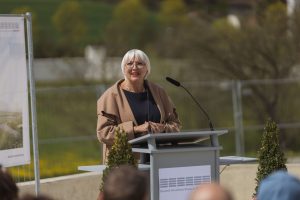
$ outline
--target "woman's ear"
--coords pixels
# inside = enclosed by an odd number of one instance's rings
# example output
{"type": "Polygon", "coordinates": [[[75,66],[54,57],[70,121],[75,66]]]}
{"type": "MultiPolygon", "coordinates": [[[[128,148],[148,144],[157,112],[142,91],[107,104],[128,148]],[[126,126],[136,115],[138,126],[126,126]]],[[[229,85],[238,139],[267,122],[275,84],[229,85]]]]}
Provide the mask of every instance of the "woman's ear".
{"type": "Polygon", "coordinates": [[[145,80],[149,72],[147,69],[147,73],[146,71],[144,78],[145,80]]]}

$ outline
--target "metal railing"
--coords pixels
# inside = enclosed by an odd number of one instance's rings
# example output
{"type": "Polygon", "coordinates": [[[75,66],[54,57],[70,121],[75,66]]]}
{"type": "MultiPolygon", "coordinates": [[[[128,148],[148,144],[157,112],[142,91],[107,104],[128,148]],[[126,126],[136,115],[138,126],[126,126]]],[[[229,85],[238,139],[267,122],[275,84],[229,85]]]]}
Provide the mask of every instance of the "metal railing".
{"type": "MultiPolygon", "coordinates": [[[[216,129],[228,129],[230,133],[219,138],[223,148],[222,155],[245,155],[254,154],[259,146],[265,120],[269,117],[264,105],[254,92],[252,88],[257,88],[271,98],[275,88],[279,88],[275,110],[279,127],[284,140],[284,150],[296,152],[300,150],[300,138],[298,134],[300,130],[300,97],[300,79],[285,79],[283,80],[263,80],[208,82],[184,82],[185,85],[208,112],[214,124],[216,129]]],[[[37,114],[37,121],[38,125],[41,174],[41,178],[77,173],[77,166],[97,164],[101,163],[102,148],[96,136],[96,124],[97,120],[96,107],[96,101],[108,86],[103,85],[81,86],[59,87],[36,88],[37,114]]],[[[187,95],[166,83],[158,83],[163,86],[175,104],[184,130],[194,130],[209,129],[206,119],[197,109],[187,95]]],[[[33,180],[33,165],[11,168],[17,182],[33,180]]]]}

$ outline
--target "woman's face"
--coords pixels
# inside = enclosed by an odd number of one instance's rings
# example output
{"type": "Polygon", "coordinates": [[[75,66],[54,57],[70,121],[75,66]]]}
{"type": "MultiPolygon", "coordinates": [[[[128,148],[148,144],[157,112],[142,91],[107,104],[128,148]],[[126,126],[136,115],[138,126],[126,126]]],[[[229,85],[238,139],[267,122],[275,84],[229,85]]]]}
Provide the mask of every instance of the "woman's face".
{"type": "Polygon", "coordinates": [[[140,82],[144,80],[147,73],[147,68],[145,63],[137,57],[135,56],[129,61],[125,64],[124,71],[124,75],[126,79],[132,82],[140,82]]]}

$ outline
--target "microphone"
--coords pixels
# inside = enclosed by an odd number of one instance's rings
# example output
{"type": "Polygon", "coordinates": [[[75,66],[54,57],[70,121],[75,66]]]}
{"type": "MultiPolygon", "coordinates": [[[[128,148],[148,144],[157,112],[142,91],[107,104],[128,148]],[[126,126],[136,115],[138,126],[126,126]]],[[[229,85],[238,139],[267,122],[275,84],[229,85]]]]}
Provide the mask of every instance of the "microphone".
{"type": "Polygon", "coordinates": [[[166,77],[166,80],[176,86],[179,87],[182,85],[177,81],[169,77],[166,77]]]}
{"type": "Polygon", "coordinates": [[[188,90],[189,89],[187,89],[179,82],[169,77],[166,77],[166,80],[172,84],[178,87],[182,87],[190,96],[200,109],[203,112],[207,119],[209,123],[210,130],[213,131],[214,131],[214,128],[212,123],[207,112],[205,110],[200,104],[188,90]]]}

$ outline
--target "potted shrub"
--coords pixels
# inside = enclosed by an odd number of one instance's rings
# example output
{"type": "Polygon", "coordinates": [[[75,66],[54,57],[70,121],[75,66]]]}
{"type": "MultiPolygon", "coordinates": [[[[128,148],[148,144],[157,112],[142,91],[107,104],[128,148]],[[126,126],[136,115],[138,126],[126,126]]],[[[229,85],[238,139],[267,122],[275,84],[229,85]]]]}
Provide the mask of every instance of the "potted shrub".
{"type": "Polygon", "coordinates": [[[256,195],[257,194],[259,185],[261,181],[274,171],[281,170],[287,170],[285,163],[286,163],[286,159],[282,150],[280,147],[279,142],[279,130],[276,123],[270,119],[267,122],[262,135],[261,146],[258,152],[258,169],[256,179],[255,178],[256,184],[255,192],[253,195],[254,200],[256,195]]]}
{"type": "Polygon", "coordinates": [[[112,169],[117,167],[121,165],[132,165],[136,167],[137,169],[137,161],[134,156],[133,154],[131,145],[128,143],[128,139],[127,135],[125,131],[120,129],[120,128],[115,129],[114,143],[111,149],[107,158],[107,162],[105,170],[103,171],[102,178],[100,186],[100,191],[98,199],[101,199],[103,194],[102,194],[106,176],[112,169]]]}

